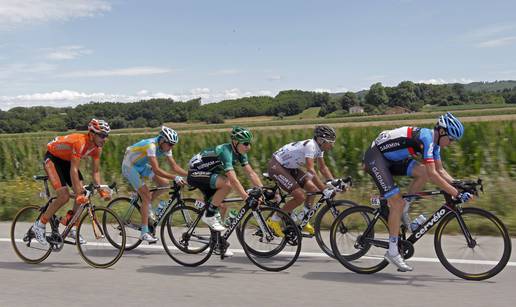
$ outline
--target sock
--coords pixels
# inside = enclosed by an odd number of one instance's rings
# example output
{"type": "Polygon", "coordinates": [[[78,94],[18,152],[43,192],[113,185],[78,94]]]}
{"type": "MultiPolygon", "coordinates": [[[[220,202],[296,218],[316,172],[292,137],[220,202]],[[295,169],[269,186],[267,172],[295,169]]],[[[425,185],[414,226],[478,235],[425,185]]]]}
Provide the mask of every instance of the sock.
{"type": "Polygon", "coordinates": [[[215,215],[217,213],[218,209],[214,204],[210,203],[209,203],[207,207],[206,213],[206,217],[211,217],[215,215]]]}
{"type": "Polygon", "coordinates": [[[303,211],[304,209],[304,215],[306,216],[307,214],[311,209],[313,205],[314,204],[311,204],[305,203],[304,207],[303,211]]]}
{"type": "Polygon", "coordinates": [[[46,224],[40,223],[42,222],[38,220],[36,223],[36,226],[40,228],[46,228],[46,224]]]}
{"type": "Polygon", "coordinates": [[[388,252],[390,256],[393,256],[399,254],[398,247],[398,236],[389,236],[389,247],[388,252]]]}
{"type": "Polygon", "coordinates": [[[148,225],[142,225],[141,234],[143,235],[144,233],[148,233],[149,231],[148,225]]]}

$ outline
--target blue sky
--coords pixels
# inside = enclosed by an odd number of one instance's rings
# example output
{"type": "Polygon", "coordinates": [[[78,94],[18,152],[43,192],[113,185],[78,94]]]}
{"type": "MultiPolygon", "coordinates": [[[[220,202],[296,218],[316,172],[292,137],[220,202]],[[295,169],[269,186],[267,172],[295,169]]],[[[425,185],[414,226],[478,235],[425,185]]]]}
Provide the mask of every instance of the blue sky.
{"type": "Polygon", "coordinates": [[[402,0],[366,1],[290,1],[286,0],[232,1],[45,0],[0,0],[0,109],[38,105],[69,106],[90,101],[133,101],[155,97],[170,97],[180,101],[200,97],[206,102],[255,95],[275,95],[279,90],[294,89],[336,92],[361,90],[376,82],[393,86],[404,80],[431,83],[486,81],[516,79],[516,1],[434,1],[402,0]]]}

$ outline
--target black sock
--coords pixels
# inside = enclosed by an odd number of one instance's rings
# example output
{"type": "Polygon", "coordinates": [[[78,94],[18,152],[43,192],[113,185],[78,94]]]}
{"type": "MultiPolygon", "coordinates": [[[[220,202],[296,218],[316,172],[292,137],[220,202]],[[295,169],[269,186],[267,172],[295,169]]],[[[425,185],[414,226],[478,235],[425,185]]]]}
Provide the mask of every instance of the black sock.
{"type": "Polygon", "coordinates": [[[217,212],[218,210],[219,209],[210,202],[207,207],[206,213],[206,217],[210,217],[214,216],[217,212]]]}

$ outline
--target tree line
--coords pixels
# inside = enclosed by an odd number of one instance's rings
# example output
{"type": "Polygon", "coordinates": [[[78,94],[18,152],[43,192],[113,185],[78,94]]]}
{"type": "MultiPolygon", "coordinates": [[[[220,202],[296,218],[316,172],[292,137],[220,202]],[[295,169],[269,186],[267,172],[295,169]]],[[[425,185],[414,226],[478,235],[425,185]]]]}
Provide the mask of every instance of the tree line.
{"type": "Polygon", "coordinates": [[[421,84],[405,81],[393,87],[387,87],[379,83],[373,84],[367,91],[332,94],[297,90],[280,91],[275,97],[257,96],[222,101],[217,103],[201,104],[200,98],[183,102],[170,99],[151,99],[132,103],[110,102],[94,102],[73,107],[58,108],[52,107],[16,107],[6,111],[0,111],[0,133],[16,133],[42,131],[64,131],[72,129],[85,130],[88,120],[92,118],[106,119],[114,129],[127,128],[156,127],[166,122],[204,121],[208,123],[222,123],[225,119],[254,116],[267,115],[280,117],[298,114],[310,107],[320,107],[319,116],[325,116],[335,112],[344,117],[352,106],[362,106],[367,114],[382,114],[390,107],[402,107],[416,112],[426,105],[434,105],[441,106],[467,104],[502,104],[509,103],[516,104],[516,82],[504,80],[514,87],[489,91],[493,83],[486,83],[487,90],[478,90],[483,85],[476,85],[475,91],[469,90],[465,84],[447,84],[441,85],[421,84]]]}

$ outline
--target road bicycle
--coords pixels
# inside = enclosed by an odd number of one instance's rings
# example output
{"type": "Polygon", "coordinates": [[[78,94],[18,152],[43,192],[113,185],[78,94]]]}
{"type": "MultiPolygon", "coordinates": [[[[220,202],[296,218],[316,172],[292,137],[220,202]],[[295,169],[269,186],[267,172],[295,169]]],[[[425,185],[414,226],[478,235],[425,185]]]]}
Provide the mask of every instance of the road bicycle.
{"type": "MultiPolygon", "coordinates": [[[[501,272],[510,259],[511,249],[511,240],[506,227],[500,219],[490,212],[479,208],[465,206],[443,191],[437,190],[402,196],[405,200],[414,201],[429,196],[444,195],[445,203],[423,223],[409,235],[404,224],[400,228],[399,252],[406,259],[410,259],[414,253],[414,244],[437,225],[434,235],[434,246],[438,259],[448,271],[461,278],[469,280],[484,280],[492,277],[501,272]]],[[[352,271],[357,273],[368,274],[378,272],[387,266],[388,262],[382,257],[388,247],[388,208],[386,199],[381,199],[378,207],[359,206],[347,209],[336,218],[331,228],[330,239],[333,252],[339,262],[352,271]]],[[[478,196],[483,189],[482,179],[475,181],[458,181],[453,184],[460,192],[468,192],[478,196]]]]}
{"type": "Polygon", "coordinates": [[[76,245],[80,255],[89,265],[98,268],[107,268],[115,264],[123,254],[124,250],[116,246],[124,246],[126,238],[122,221],[114,212],[107,208],[94,206],[91,199],[97,189],[109,189],[111,193],[116,187],[116,183],[109,185],[97,185],[91,184],[84,186],[85,194],[88,200],[85,204],[80,205],[62,232],[59,232],[60,219],[55,214],[48,220],[52,230],[46,237],[49,246],[41,245],[36,239],[32,228],[34,221],[39,219],[52,200],[56,198],[51,196],[48,184],[48,176],[41,175],[32,177],[36,180],[42,180],[45,191],[43,195],[47,200],[45,206],[29,205],[19,210],[15,216],[12,223],[10,236],[12,245],[16,254],[26,263],[36,264],[42,262],[53,252],[60,252],[66,244],[76,245]],[[86,241],[80,244],[78,240],[71,241],[66,238],[74,225],[77,225],[76,238],[82,238],[86,241]],[[116,241],[116,245],[110,244],[116,241]]]}
{"type": "Polygon", "coordinates": [[[245,204],[231,221],[226,231],[222,233],[212,230],[201,222],[201,218],[208,206],[198,207],[194,204],[179,200],[169,209],[161,223],[160,235],[164,249],[171,258],[178,263],[185,266],[198,266],[206,262],[213,253],[219,254],[221,259],[224,259],[224,255],[229,245],[228,240],[236,228],[237,238],[241,244],[246,255],[256,266],[268,271],[279,271],[287,269],[297,260],[301,250],[301,241],[302,237],[299,229],[289,215],[277,208],[262,205],[260,200],[264,197],[262,188],[250,189],[245,204]],[[266,223],[266,217],[276,214],[280,220],[285,236],[281,237],[276,236],[266,223]]]}

